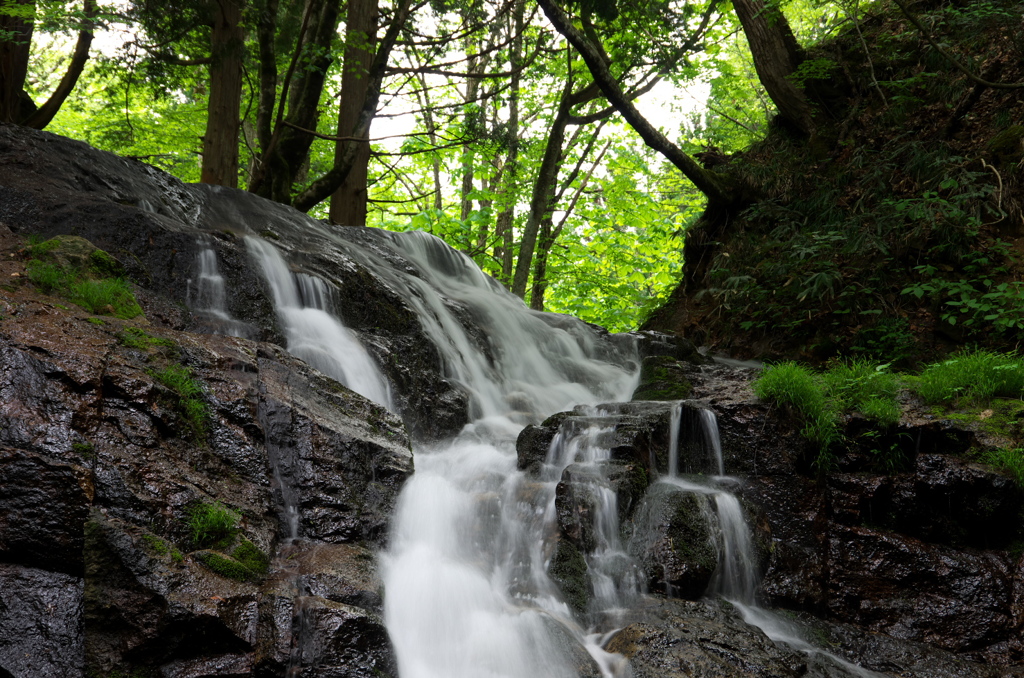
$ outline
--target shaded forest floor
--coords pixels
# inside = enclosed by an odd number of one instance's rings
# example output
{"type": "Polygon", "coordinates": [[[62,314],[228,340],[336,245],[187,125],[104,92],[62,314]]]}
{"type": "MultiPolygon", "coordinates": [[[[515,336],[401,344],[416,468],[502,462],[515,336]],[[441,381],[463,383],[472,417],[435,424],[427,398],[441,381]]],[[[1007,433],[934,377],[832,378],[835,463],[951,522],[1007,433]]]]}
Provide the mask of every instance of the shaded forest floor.
{"type": "MultiPolygon", "coordinates": [[[[816,136],[797,140],[776,126],[759,144],[729,157],[710,152],[702,156],[718,170],[755,188],[762,197],[729,223],[704,261],[685,264],[700,274],[649,319],[644,328],[675,331],[717,351],[745,358],[796,357],[814,362],[855,355],[904,367],[934,359],[962,345],[980,345],[999,350],[1019,348],[1024,327],[1024,88],[1000,89],[978,84],[955,67],[894,5],[880,3],[861,25],[863,44],[851,25],[834,40],[808,50],[807,74],[830,73],[827,78],[804,81],[809,95],[819,102],[816,136]]],[[[1004,83],[1024,82],[1024,4],[995,1],[959,5],[928,2],[910,7],[935,40],[982,80],[1004,83]]]]}

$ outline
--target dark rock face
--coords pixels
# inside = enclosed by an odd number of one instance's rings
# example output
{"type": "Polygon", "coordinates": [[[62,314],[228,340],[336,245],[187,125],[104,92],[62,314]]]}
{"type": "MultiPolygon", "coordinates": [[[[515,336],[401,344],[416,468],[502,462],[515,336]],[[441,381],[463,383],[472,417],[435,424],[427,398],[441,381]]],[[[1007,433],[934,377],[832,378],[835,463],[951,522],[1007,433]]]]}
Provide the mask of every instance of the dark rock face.
{"type": "MultiPolygon", "coordinates": [[[[358,248],[384,250],[372,229],[329,229],[287,207],[237,190],[201,185],[187,185],[147,165],[100,152],[83,143],[8,125],[0,125],[0,164],[5,170],[0,178],[0,222],[17,235],[78,235],[112,255],[137,285],[149,318],[177,329],[216,331],[221,321],[195,309],[199,282],[199,252],[212,249],[228,289],[225,310],[238,320],[230,330],[252,339],[284,343],[269,289],[246,246],[245,236],[264,236],[274,242],[293,268],[335,283],[341,297],[333,300],[337,313],[363,340],[394,387],[397,407],[417,438],[440,438],[457,432],[468,420],[468,394],[445,378],[443,364],[412,310],[392,286],[355,257],[358,248]],[[337,242],[347,242],[354,256],[338,254],[337,242]]],[[[398,265],[412,270],[414,265],[392,254],[398,265]]]]}
{"type": "Polygon", "coordinates": [[[1008,478],[955,455],[968,449],[970,433],[943,429],[929,422],[902,424],[896,437],[910,442],[900,471],[889,476],[876,470],[856,448],[838,459],[840,471],[818,479],[807,462],[813,456],[794,425],[775,415],[746,389],[747,371],[712,366],[691,368],[688,376],[696,395],[707,397],[719,420],[726,472],[745,478],[740,494],[758,508],[771,529],[773,554],[762,588],[773,605],[811,611],[898,639],[917,641],[961,654],[972,660],[1008,665],[1024,663],[1021,637],[1024,623],[1019,602],[1021,557],[1005,549],[1021,538],[1020,508],[1024,495],[1008,478]]]}
{"type": "Polygon", "coordinates": [[[84,313],[36,300],[31,290],[1,291],[0,349],[0,666],[12,676],[77,676],[148,670],[171,676],[280,675],[292,662],[310,676],[395,675],[369,546],[380,545],[400,486],[412,469],[408,437],[398,418],[295,360],[277,346],[231,337],[197,335],[149,326],[145,332],[166,342],[147,349],[128,347],[120,338],[133,321],[88,322],[84,313]],[[216,501],[236,513],[238,532],[272,561],[268,575],[236,580],[210,569],[190,535],[190,517],[195,507],[216,501]],[[186,365],[202,385],[209,416],[206,436],[198,440],[188,429],[170,392],[154,375],[171,364],[186,365]],[[290,544],[293,529],[301,541],[290,544]]]}

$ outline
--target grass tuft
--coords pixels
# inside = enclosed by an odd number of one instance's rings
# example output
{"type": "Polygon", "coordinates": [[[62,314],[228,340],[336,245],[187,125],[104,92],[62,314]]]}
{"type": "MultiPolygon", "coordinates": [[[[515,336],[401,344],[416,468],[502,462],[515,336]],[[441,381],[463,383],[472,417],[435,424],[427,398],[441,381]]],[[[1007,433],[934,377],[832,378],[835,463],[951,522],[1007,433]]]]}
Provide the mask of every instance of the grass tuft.
{"type": "Polygon", "coordinates": [[[189,513],[188,524],[191,539],[194,545],[201,548],[206,547],[223,547],[230,543],[238,532],[239,514],[225,506],[218,500],[213,503],[202,503],[192,508],[189,513]]]}
{"type": "Polygon", "coordinates": [[[1024,448],[998,448],[1000,449],[990,450],[983,456],[982,461],[995,467],[1013,479],[1020,487],[1024,488],[1024,448]]]}
{"type": "Polygon", "coordinates": [[[1024,395],[1024,359],[1012,353],[999,353],[982,350],[968,350],[957,354],[945,361],[929,365],[922,373],[916,383],[916,390],[928,404],[981,404],[995,397],[1005,397],[1018,398],[1024,395]]]}
{"type": "Polygon", "coordinates": [[[177,396],[175,406],[187,425],[192,439],[196,441],[201,441],[205,440],[209,427],[209,409],[203,397],[204,393],[200,382],[194,377],[190,368],[179,365],[171,365],[163,369],[151,373],[156,380],[170,390],[177,396]]]}

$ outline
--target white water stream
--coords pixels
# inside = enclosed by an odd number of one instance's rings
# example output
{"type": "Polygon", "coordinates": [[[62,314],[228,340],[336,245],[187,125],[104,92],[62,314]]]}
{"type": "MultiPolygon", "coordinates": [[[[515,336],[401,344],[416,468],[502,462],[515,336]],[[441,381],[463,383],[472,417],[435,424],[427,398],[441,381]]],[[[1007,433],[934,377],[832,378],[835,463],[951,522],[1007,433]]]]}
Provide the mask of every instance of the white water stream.
{"type": "MultiPolygon", "coordinates": [[[[569,647],[581,641],[607,678],[630,676],[628,662],[601,649],[601,639],[580,628],[547,573],[555,525],[555,487],[570,463],[578,476],[593,478],[595,548],[586,556],[594,594],[591,611],[612,618],[633,603],[642,588],[636,566],[620,542],[616,496],[601,476],[610,451],[599,443],[608,430],[600,423],[558,432],[540,478],[528,478],[516,468],[515,440],[524,425],[576,406],[628,401],[638,379],[636,352],[630,340],[602,337],[578,320],[532,312],[462,254],[424,233],[377,234],[384,245],[419,270],[409,272],[368,247],[344,243],[345,253],[373,272],[414,308],[424,332],[441,354],[445,373],[470,395],[471,422],[452,440],[430,445],[414,444],[415,473],[406,483],[396,508],[388,550],[381,557],[386,619],[402,678],[570,678],[578,675],[569,647]],[[486,337],[473,336],[458,314],[469,316],[486,337]]],[[[337,316],[329,285],[318,277],[292,271],[276,246],[250,235],[245,242],[270,287],[289,351],[373,401],[392,408],[388,383],[365,348],[337,316]]],[[[725,477],[717,425],[712,410],[700,408],[689,433],[712,458],[717,475],[700,482],[680,476],[679,456],[683,403],[672,408],[669,472],[660,482],[711,497],[721,531],[719,562],[710,593],[727,598],[746,619],[773,639],[832,662],[832,675],[865,678],[876,675],[812,647],[792,625],[756,605],[757,576],[751,536],[738,498],[721,487],[736,480],[725,477]]],[[[223,309],[215,260],[200,260],[200,279],[210,310],[223,309]]]]}

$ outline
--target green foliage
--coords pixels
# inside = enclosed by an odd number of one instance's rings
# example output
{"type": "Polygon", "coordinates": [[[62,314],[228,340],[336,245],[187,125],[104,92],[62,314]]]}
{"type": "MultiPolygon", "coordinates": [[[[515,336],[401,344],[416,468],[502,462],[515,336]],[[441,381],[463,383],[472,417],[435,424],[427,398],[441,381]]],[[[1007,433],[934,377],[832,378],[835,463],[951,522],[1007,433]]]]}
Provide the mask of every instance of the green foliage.
{"type": "Polygon", "coordinates": [[[829,447],[840,440],[839,417],[843,412],[858,411],[867,418],[886,428],[898,423],[902,412],[896,400],[899,385],[895,376],[887,372],[887,365],[878,366],[866,361],[835,362],[825,372],[818,374],[795,362],[785,362],[769,366],[752,385],[755,394],[761,399],[791,408],[803,423],[802,435],[819,447],[819,453],[814,463],[819,470],[826,470],[834,464],[834,457],[829,447]]]}
{"type": "Polygon", "coordinates": [[[761,399],[792,408],[804,422],[804,427],[801,432],[808,439],[818,445],[822,452],[818,459],[819,464],[829,461],[827,448],[840,437],[837,422],[837,412],[826,396],[826,390],[816,375],[807,368],[795,362],[790,361],[777,364],[766,368],[762,374],[752,385],[755,393],[761,399]]]}
{"type": "Polygon", "coordinates": [[[175,406],[186,423],[191,438],[198,442],[204,441],[209,427],[209,410],[204,398],[204,393],[201,383],[194,377],[190,368],[179,365],[171,365],[151,373],[157,381],[172,391],[176,395],[175,406]]]}
{"type": "Polygon", "coordinates": [[[994,397],[1020,398],[1024,393],[1024,359],[1014,353],[999,353],[982,350],[967,350],[956,354],[947,360],[930,365],[924,370],[915,384],[915,389],[928,404],[946,404],[963,403],[978,404],[986,402],[994,397]]]}
{"type": "Polygon", "coordinates": [[[118,278],[95,280],[82,280],[71,283],[68,287],[68,298],[74,303],[93,314],[105,314],[124,319],[130,319],[142,315],[142,310],[134,296],[130,286],[125,280],[118,278]]]}
{"type": "Polygon", "coordinates": [[[998,448],[1000,449],[990,450],[983,455],[982,461],[995,467],[1013,479],[1020,487],[1024,488],[1024,448],[998,448]]]}
{"type": "Polygon", "coordinates": [[[201,503],[193,507],[188,513],[188,527],[192,543],[198,547],[223,547],[234,539],[238,532],[238,523],[241,518],[239,514],[223,505],[220,500],[210,503],[201,503]]]}
{"type": "Polygon", "coordinates": [[[863,360],[833,363],[820,377],[828,398],[832,401],[837,411],[859,411],[867,418],[885,426],[897,423],[900,417],[901,411],[895,399],[899,386],[895,376],[887,371],[888,365],[879,365],[863,360]]]}
{"type": "Polygon", "coordinates": [[[96,458],[96,454],[93,443],[88,442],[76,442],[72,444],[72,450],[84,459],[91,460],[96,458]]]}
{"type": "Polygon", "coordinates": [[[32,259],[26,265],[26,273],[30,280],[35,283],[42,292],[48,294],[59,293],[67,289],[71,278],[70,272],[53,264],[43,262],[37,259],[32,259]]]}

